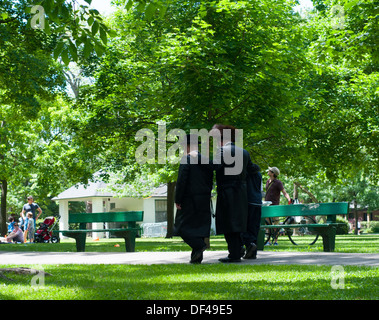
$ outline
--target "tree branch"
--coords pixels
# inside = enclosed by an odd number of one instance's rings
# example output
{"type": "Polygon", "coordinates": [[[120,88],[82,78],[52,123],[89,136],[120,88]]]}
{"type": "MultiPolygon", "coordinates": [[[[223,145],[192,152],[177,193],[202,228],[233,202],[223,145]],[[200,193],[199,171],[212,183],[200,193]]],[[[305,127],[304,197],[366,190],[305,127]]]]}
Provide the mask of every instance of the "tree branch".
{"type": "Polygon", "coordinates": [[[293,183],[303,191],[309,195],[314,203],[319,203],[319,202],[315,196],[306,188],[303,186],[298,182],[295,182],[293,183]]]}

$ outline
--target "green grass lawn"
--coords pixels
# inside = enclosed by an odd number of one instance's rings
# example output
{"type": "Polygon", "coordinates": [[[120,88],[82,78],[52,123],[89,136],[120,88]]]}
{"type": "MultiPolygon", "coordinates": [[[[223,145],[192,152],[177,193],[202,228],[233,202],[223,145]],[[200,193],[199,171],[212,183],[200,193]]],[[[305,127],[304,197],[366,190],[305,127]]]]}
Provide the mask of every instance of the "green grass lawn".
{"type": "MultiPolygon", "coordinates": [[[[56,300],[135,300],[140,299],[163,300],[249,300],[253,299],[266,300],[319,300],[342,300],[379,299],[379,268],[344,266],[344,289],[333,289],[331,285],[332,277],[332,266],[257,265],[219,264],[198,265],[171,264],[165,265],[53,265],[35,266],[36,270],[42,268],[53,275],[44,277],[44,287],[32,286],[34,275],[21,275],[6,273],[7,277],[15,281],[0,278],[0,300],[18,299],[33,300],[49,299],[56,300]]],[[[368,234],[359,236],[351,235],[337,236],[336,252],[348,252],[379,253],[379,234],[368,234]]],[[[189,251],[189,247],[178,238],[171,239],[157,238],[139,238],[136,244],[136,251],[189,251]]],[[[58,244],[1,244],[0,250],[23,251],[54,251],[69,252],[76,251],[74,240],[66,240],[58,244]]],[[[122,239],[106,239],[99,241],[87,239],[87,251],[112,252],[126,252],[122,239]]],[[[279,246],[267,246],[264,250],[277,251],[322,251],[321,239],[314,247],[294,246],[283,236],[279,241],[279,246]]],[[[211,237],[211,250],[226,250],[226,243],[222,237],[211,237]]]]}
{"type": "Polygon", "coordinates": [[[378,299],[379,277],[379,268],[345,266],[344,289],[333,289],[331,285],[332,275],[330,266],[237,265],[233,264],[229,265],[220,264],[196,265],[171,264],[149,266],[143,265],[43,265],[44,271],[53,274],[45,277],[45,287],[36,287],[31,285],[33,276],[6,274],[15,281],[0,279],[0,299],[16,299],[39,300],[51,299],[68,300],[133,300],[137,299],[162,300],[233,300],[268,299],[273,300],[280,299],[303,300],[378,299]]]}
{"type": "MultiPolygon", "coordinates": [[[[361,236],[351,235],[344,235],[336,236],[336,247],[335,252],[352,253],[379,253],[379,234],[366,234],[361,236]]],[[[141,251],[145,252],[152,251],[190,251],[190,248],[178,236],[172,239],[158,238],[136,238],[136,251],[141,251]]],[[[75,240],[71,239],[64,239],[61,243],[55,244],[48,243],[48,244],[39,243],[33,244],[28,243],[24,244],[0,244],[0,251],[36,251],[59,252],[76,252],[75,240]]],[[[94,241],[88,237],[86,244],[86,252],[125,252],[125,245],[123,239],[102,239],[99,241],[94,241]]],[[[266,246],[264,251],[284,251],[323,252],[321,236],[318,240],[315,245],[311,246],[305,245],[294,246],[285,235],[278,239],[279,246],[266,246]]],[[[211,250],[227,250],[226,242],[222,236],[211,237],[211,250]]]]}

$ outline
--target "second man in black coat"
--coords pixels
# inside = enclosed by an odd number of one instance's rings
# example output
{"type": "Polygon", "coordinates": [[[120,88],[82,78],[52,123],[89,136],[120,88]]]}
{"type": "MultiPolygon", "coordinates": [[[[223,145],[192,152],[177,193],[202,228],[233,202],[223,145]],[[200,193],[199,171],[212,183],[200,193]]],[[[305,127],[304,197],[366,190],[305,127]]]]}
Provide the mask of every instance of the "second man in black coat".
{"type": "MultiPolygon", "coordinates": [[[[228,245],[229,255],[225,258],[219,259],[222,263],[235,262],[240,262],[243,247],[242,234],[247,232],[248,216],[248,198],[247,179],[260,171],[260,167],[252,162],[249,153],[245,150],[234,145],[235,140],[236,130],[234,127],[225,125],[215,125],[212,129],[219,133],[220,139],[220,146],[216,161],[214,161],[213,166],[216,172],[217,191],[216,220],[216,234],[223,234],[228,245]],[[228,168],[237,165],[238,162],[241,167],[235,172],[227,171],[228,168]],[[234,163],[229,162],[232,157],[236,157],[234,163]],[[229,135],[224,134],[229,131],[229,135]]],[[[257,247],[254,243],[248,243],[246,255],[251,256],[257,247]]]]}
{"type": "MultiPolygon", "coordinates": [[[[199,149],[197,144],[190,145],[191,135],[187,135],[187,155],[185,155],[185,161],[180,163],[178,177],[176,184],[175,201],[177,210],[174,227],[174,235],[179,236],[192,248],[191,263],[201,263],[203,256],[203,251],[207,248],[204,239],[210,237],[211,219],[211,207],[210,205],[213,180],[213,174],[212,167],[206,160],[204,165],[201,160],[202,155],[196,151],[199,149]]],[[[193,141],[197,141],[197,137],[192,137],[193,141]]]]}

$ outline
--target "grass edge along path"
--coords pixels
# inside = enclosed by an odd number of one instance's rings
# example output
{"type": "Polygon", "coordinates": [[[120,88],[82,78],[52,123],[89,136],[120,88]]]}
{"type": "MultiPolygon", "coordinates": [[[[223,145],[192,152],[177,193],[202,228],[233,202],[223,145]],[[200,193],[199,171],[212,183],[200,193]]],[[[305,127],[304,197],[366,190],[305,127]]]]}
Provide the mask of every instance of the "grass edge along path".
{"type": "MultiPolygon", "coordinates": [[[[51,278],[45,276],[43,286],[31,275],[6,274],[15,281],[0,278],[0,300],[6,300],[138,300],[256,300],[379,300],[379,268],[344,266],[335,273],[332,266],[298,265],[228,265],[221,264],[203,265],[169,264],[167,265],[55,265],[29,266],[52,274],[51,278]],[[343,289],[333,289],[333,281],[338,285],[343,283],[343,289]]],[[[337,237],[336,252],[379,253],[379,234],[368,234],[360,236],[349,235],[337,237]]],[[[137,240],[136,251],[189,251],[189,247],[178,238],[171,239],[157,238],[152,239],[142,238],[137,240]]],[[[60,252],[75,251],[75,243],[71,240],[66,240],[59,244],[9,244],[0,245],[0,251],[26,251],[30,252],[43,251],[60,252]]],[[[124,244],[118,239],[108,239],[97,241],[87,239],[87,251],[108,252],[125,252],[124,244]]],[[[322,251],[320,239],[315,247],[293,246],[285,236],[279,239],[279,246],[266,247],[265,251],[322,251]]],[[[226,250],[226,244],[222,237],[211,237],[212,250],[226,250]]],[[[9,265],[1,267],[13,267],[9,265]]]]}
{"type": "Polygon", "coordinates": [[[372,300],[379,300],[379,268],[374,268],[359,266],[345,266],[336,273],[332,266],[266,265],[249,265],[227,264],[197,265],[170,264],[166,265],[61,265],[29,266],[53,275],[44,277],[42,284],[36,280],[33,275],[28,276],[13,274],[6,275],[14,281],[0,278],[0,300],[163,300],[372,300]]]}
{"type": "MultiPolygon", "coordinates": [[[[352,235],[336,235],[336,247],[335,252],[348,253],[379,253],[379,234],[352,235]]],[[[170,251],[190,251],[190,247],[181,240],[178,236],[172,239],[160,238],[136,238],[136,252],[150,252],[157,251],[161,252],[170,251]]],[[[19,251],[38,252],[42,251],[49,252],[76,252],[75,241],[72,239],[64,239],[61,243],[55,244],[50,243],[46,244],[42,243],[8,244],[0,244],[0,251],[19,251]]],[[[108,239],[102,239],[95,241],[88,237],[86,244],[86,252],[125,252],[125,244],[123,240],[114,238],[108,239]]],[[[278,239],[279,246],[266,246],[264,250],[269,251],[307,252],[323,252],[322,240],[320,236],[315,245],[310,246],[304,245],[295,246],[289,241],[288,237],[284,236],[278,239]]],[[[210,250],[227,250],[227,246],[223,236],[212,236],[210,240],[211,246],[210,250]]]]}

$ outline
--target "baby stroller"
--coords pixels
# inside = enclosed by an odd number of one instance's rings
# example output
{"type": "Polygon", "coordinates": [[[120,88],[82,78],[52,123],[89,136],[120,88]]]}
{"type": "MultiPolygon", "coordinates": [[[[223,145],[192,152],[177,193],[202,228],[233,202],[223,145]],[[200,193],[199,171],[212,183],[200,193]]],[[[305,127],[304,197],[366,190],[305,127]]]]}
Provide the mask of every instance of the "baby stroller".
{"type": "Polygon", "coordinates": [[[49,243],[51,240],[51,243],[58,243],[60,240],[59,236],[55,236],[52,231],[57,221],[52,215],[51,217],[44,218],[46,219],[40,225],[39,229],[36,231],[35,236],[35,242],[44,243],[49,243]]]}

